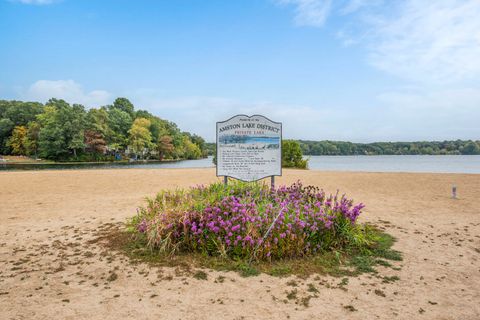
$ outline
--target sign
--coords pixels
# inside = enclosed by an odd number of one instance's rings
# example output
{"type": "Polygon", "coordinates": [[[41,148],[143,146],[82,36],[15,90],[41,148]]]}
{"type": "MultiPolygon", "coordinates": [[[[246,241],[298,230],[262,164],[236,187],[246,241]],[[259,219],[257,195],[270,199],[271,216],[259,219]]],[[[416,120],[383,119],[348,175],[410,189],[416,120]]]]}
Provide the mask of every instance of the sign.
{"type": "Polygon", "coordinates": [[[245,181],[254,181],[271,176],[282,176],[281,160],[282,124],[278,122],[274,122],[263,116],[259,115],[254,115],[250,117],[246,115],[238,115],[222,122],[217,122],[216,126],[217,146],[217,176],[221,176],[230,177],[245,181]]]}

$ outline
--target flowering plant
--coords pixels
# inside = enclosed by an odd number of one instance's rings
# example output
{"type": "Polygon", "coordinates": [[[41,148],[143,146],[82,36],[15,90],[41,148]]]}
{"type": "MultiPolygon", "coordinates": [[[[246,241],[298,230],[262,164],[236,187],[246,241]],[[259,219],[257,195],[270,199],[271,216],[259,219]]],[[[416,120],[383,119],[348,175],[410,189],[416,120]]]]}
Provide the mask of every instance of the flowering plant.
{"type": "Polygon", "coordinates": [[[162,191],[155,198],[149,199],[147,206],[138,210],[138,214],[130,222],[131,229],[137,237],[144,239],[148,247],[170,254],[182,252],[198,252],[237,259],[254,258],[260,260],[267,260],[308,256],[321,251],[350,246],[360,246],[370,240],[362,235],[362,229],[357,224],[357,219],[364,207],[362,203],[356,205],[344,195],[328,195],[322,190],[313,186],[304,187],[299,181],[288,187],[284,186],[274,189],[259,183],[233,182],[227,186],[217,183],[206,186],[197,186],[186,190],[162,191]]]}

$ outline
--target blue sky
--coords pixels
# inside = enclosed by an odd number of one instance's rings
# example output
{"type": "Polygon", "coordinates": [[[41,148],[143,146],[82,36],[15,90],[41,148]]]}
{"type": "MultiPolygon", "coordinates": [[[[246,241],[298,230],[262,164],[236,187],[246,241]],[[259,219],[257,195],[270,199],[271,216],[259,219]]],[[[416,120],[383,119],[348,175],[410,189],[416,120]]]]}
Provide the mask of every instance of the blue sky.
{"type": "Polygon", "coordinates": [[[480,139],[480,2],[476,0],[398,0],[254,0],[222,1],[176,0],[169,1],[115,0],[0,0],[0,98],[45,101],[54,96],[91,107],[110,104],[116,96],[127,96],[136,106],[177,123],[180,128],[200,134],[210,141],[215,139],[215,123],[238,113],[263,114],[274,120],[283,122],[284,136],[289,138],[347,140],[358,142],[460,139],[480,139]]]}

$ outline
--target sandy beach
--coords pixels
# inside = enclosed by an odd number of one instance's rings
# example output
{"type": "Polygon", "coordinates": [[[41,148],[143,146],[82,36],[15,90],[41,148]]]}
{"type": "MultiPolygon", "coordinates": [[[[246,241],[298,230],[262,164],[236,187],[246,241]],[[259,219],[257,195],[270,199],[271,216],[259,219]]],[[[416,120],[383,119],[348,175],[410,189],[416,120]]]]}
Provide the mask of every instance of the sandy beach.
{"type": "Polygon", "coordinates": [[[341,279],[329,276],[312,276],[306,279],[272,277],[267,275],[244,278],[235,273],[206,270],[209,279],[198,280],[176,269],[150,267],[144,264],[133,265],[122,254],[107,251],[89,242],[97,232],[122,223],[136,212],[136,208],[144,204],[144,198],[164,188],[186,187],[216,181],[215,169],[111,169],[20,172],[0,172],[0,307],[2,319],[320,319],[480,319],[480,175],[454,174],[362,173],[285,170],[283,177],[277,179],[277,184],[286,184],[299,180],[306,184],[314,184],[333,194],[337,189],[367,206],[360,220],[374,223],[398,239],[393,248],[403,253],[403,261],[394,264],[401,270],[379,267],[379,275],[367,274],[350,278],[347,285],[338,285],[341,279]],[[308,284],[315,284],[318,290],[308,307],[286,299],[286,292],[292,288],[287,282],[296,279],[298,296],[307,296],[308,284]],[[454,183],[458,188],[458,199],[451,199],[451,187],[454,183]],[[399,281],[384,283],[383,276],[399,276],[399,281]]]}

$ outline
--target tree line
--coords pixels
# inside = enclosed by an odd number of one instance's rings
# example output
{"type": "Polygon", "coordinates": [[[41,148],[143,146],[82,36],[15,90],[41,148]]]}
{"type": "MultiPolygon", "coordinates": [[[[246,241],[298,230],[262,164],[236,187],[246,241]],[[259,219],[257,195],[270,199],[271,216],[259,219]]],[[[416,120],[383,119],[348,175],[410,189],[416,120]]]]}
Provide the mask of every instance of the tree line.
{"type": "Polygon", "coordinates": [[[63,100],[57,99],[51,99],[46,103],[0,100],[0,154],[9,155],[23,155],[61,161],[102,161],[117,160],[129,158],[142,159],[196,159],[207,156],[207,152],[204,139],[197,135],[181,131],[175,123],[159,118],[144,110],[135,110],[134,106],[127,98],[117,98],[113,104],[87,110],[82,104],[70,104],[63,100]]]}
{"type": "MultiPolygon", "coordinates": [[[[357,143],[338,141],[320,141],[296,140],[299,144],[303,155],[480,155],[480,141],[464,140],[447,141],[439,142],[435,141],[429,142],[391,142],[357,143]]],[[[206,143],[206,150],[209,155],[214,155],[215,151],[215,143],[206,143]]]]}
{"type": "Polygon", "coordinates": [[[298,140],[304,155],[480,155],[480,141],[465,140],[445,141],[406,142],[386,142],[364,143],[357,143],[338,141],[316,141],[298,140]]]}

